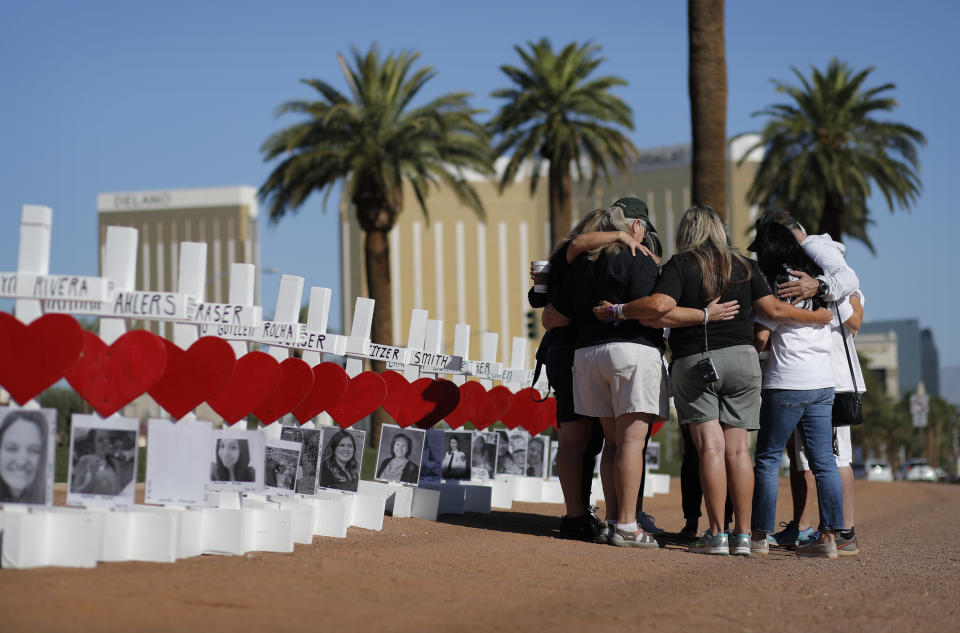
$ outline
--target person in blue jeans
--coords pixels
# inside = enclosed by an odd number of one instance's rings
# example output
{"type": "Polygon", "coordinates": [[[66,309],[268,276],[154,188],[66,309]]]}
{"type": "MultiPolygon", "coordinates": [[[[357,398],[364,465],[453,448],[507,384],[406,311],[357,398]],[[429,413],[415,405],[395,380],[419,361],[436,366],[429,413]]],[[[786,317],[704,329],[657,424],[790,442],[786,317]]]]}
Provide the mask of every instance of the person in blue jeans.
{"type": "MultiPolygon", "coordinates": [[[[755,478],[751,526],[751,550],[755,555],[768,552],[767,535],[774,532],[779,469],[782,455],[789,437],[796,429],[806,448],[808,460],[816,481],[820,516],[819,537],[798,545],[798,556],[838,558],[834,534],[844,528],[842,487],[832,449],[832,410],[835,381],[832,362],[832,344],[829,326],[776,323],[757,316],[755,342],[759,351],[769,348],[770,356],[764,371],[761,396],[760,423],[755,452],[754,472],[755,478]]],[[[750,248],[756,252],[760,269],[771,288],[797,277],[799,271],[815,277],[823,272],[803,250],[788,228],[776,222],[758,221],[756,239],[750,248]]],[[[804,300],[797,306],[813,310],[826,309],[822,297],[804,300]]]]}

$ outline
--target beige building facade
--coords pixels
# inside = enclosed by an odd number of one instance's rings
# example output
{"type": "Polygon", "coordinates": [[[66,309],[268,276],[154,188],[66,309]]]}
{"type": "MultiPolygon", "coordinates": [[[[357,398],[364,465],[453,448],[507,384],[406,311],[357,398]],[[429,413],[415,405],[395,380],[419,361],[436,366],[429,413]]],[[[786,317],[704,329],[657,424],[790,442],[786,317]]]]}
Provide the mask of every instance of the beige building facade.
{"type": "MultiPolygon", "coordinates": [[[[480,218],[448,189],[432,189],[428,198],[429,220],[421,211],[411,190],[404,190],[405,207],[389,237],[394,341],[384,343],[405,345],[411,312],[415,308],[428,310],[430,318],[444,320],[444,347],[449,353],[453,348],[454,323],[471,325],[470,357],[479,358],[482,332],[499,333],[499,362],[509,361],[512,337],[526,336],[530,260],[547,259],[551,250],[546,176],[542,177],[535,195],[530,195],[529,172],[523,173],[501,194],[495,182],[477,178],[473,183],[484,206],[485,218],[480,218]]],[[[610,185],[601,181],[592,194],[584,183],[574,182],[572,207],[574,223],[594,208],[606,208],[619,197],[634,196],[646,201],[664,246],[665,258],[673,254],[676,228],[683,211],[690,205],[690,144],[654,148],[641,152],[640,162],[630,173],[615,177],[610,185]]],[[[755,139],[745,138],[731,144],[728,163],[728,222],[734,243],[743,249],[749,243],[748,234],[757,212],[746,203],[746,195],[761,156],[751,155],[740,165],[736,164],[755,139]]],[[[367,295],[363,255],[363,237],[350,200],[340,200],[343,315],[344,332],[349,331],[355,297],[367,295]]],[[[532,339],[528,369],[537,343],[532,339]]]]}
{"type": "MultiPolygon", "coordinates": [[[[100,193],[97,200],[100,259],[102,269],[107,226],[135,227],[139,232],[136,283],[137,290],[176,291],[179,271],[179,246],[181,242],[205,242],[207,246],[207,284],[205,301],[228,302],[230,265],[235,262],[259,265],[258,205],[256,188],[248,186],[100,193]]],[[[135,324],[161,334],[161,323],[135,324]]],[[[259,295],[260,284],[255,284],[256,291],[259,295]]]]}

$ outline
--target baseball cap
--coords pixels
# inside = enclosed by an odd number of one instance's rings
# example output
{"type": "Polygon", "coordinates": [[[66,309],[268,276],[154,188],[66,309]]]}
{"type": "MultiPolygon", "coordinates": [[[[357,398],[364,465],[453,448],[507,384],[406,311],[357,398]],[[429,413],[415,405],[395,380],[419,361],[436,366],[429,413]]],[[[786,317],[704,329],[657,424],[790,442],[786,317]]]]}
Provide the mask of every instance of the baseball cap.
{"type": "Polygon", "coordinates": [[[612,204],[610,208],[619,208],[623,213],[624,217],[631,219],[643,219],[647,225],[649,231],[656,233],[657,232],[650,219],[647,204],[642,200],[632,197],[626,197],[619,199],[612,204]]]}

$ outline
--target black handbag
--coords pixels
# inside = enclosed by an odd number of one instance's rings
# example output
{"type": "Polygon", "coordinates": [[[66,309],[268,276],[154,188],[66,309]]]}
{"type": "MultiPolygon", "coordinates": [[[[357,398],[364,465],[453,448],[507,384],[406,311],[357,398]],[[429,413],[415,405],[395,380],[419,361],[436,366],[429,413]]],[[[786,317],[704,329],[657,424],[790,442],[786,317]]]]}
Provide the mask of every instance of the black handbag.
{"type": "MultiPolygon", "coordinates": [[[[857,385],[849,350],[846,339],[845,330],[841,321],[840,328],[853,387],[853,392],[843,392],[835,394],[832,412],[832,426],[838,427],[858,425],[863,423],[862,396],[857,391],[857,385]]],[[[837,312],[838,320],[840,319],[839,309],[835,301],[834,306],[837,312]]]]}

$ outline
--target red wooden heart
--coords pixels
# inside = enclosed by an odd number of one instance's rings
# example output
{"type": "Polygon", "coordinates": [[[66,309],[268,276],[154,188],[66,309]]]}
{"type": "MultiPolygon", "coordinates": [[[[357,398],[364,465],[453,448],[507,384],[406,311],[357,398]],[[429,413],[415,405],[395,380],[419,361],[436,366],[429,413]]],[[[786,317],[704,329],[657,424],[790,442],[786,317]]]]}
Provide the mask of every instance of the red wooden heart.
{"type": "Polygon", "coordinates": [[[410,383],[400,408],[400,414],[399,418],[395,418],[401,427],[406,427],[418,423],[428,415],[433,408],[433,404],[422,397],[426,389],[436,381],[434,379],[425,377],[410,383]]]}
{"type": "Polygon", "coordinates": [[[344,369],[336,363],[324,362],[313,367],[313,387],[310,393],[292,412],[295,417],[302,424],[334,405],[341,399],[347,388],[349,381],[349,377],[344,369]]]}
{"type": "Polygon", "coordinates": [[[223,339],[212,336],[206,336],[197,340],[185,351],[169,340],[162,339],[166,349],[166,366],[163,376],[147,391],[155,401],[176,420],[180,419],[207,399],[220,391],[225,387],[233,373],[236,363],[235,355],[229,343],[223,339]]]}
{"type": "Polygon", "coordinates": [[[506,387],[501,385],[488,390],[486,399],[483,404],[471,418],[471,421],[478,430],[483,430],[502,418],[502,416],[508,412],[512,403],[513,393],[506,387]]]}
{"type": "Polygon", "coordinates": [[[42,316],[28,325],[24,325],[11,314],[0,312],[0,383],[17,403],[23,405],[63,377],[82,355],[84,344],[83,329],[72,316],[60,314],[50,314],[42,316]]]}
{"type": "Polygon", "coordinates": [[[387,394],[381,406],[401,427],[409,426],[412,422],[403,424],[401,418],[401,411],[408,395],[410,384],[404,376],[397,372],[388,370],[380,374],[386,384],[387,390],[387,394]]]}
{"type": "Polygon", "coordinates": [[[662,429],[665,424],[665,420],[660,422],[652,423],[651,428],[651,436],[655,435],[658,432],[662,429]]]}
{"type": "Polygon", "coordinates": [[[280,365],[271,355],[256,351],[246,354],[238,359],[233,373],[225,388],[215,395],[207,399],[207,403],[229,424],[234,424],[243,418],[272,394],[280,383],[281,377],[280,365]]]}
{"type": "Polygon", "coordinates": [[[105,419],[145,392],[160,379],[164,372],[166,361],[166,348],[161,338],[146,330],[135,330],[126,333],[108,347],[97,335],[84,330],[84,349],[82,358],[66,373],[66,378],[76,391],[105,419]]]}
{"type": "Polygon", "coordinates": [[[313,371],[309,364],[298,358],[290,357],[280,362],[281,378],[280,383],[267,399],[253,409],[253,413],[257,416],[264,425],[272,423],[298,406],[310,393],[313,387],[314,381],[313,371]]]}
{"type": "Polygon", "coordinates": [[[514,429],[531,420],[535,424],[539,422],[538,401],[541,397],[538,391],[534,389],[524,388],[512,395],[512,401],[510,409],[500,419],[508,429],[514,429]]]}
{"type": "Polygon", "coordinates": [[[532,435],[536,435],[555,425],[556,417],[556,400],[553,398],[547,398],[544,402],[536,403],[534,414],[520,425],[532,435]]]}
{"type": "Polygon", "coordinates": [[[485,401],[488,393],[478,381],[468,381],[459,386],[460,396],[460,400],[456,409],[445,417],[444,420],[450,427],[455,429],[460,427],[468,421],[485,401]]]}
{"type": "Polygon", "coordinates": [[[380,407],[387,394],[387,388],[384,379],[374,371],[366,371],[352,378],[343,397],[337,404],[329,408],[328,412],[342,428],[348,428],[380,407]]]}
{"type": "Polygon", "coordinates": [[[411,419],[420,428],[427,429],[432,427],[457,408],[460,398],[460,391],[456,384],[448,380],[442,379],[421,379],[411,384],[410,393],[402,414],[404,418],[411,419]],[[416,386],[423,380],[430,380],[429,384],[424,384],[422,390],[416,386]],[[425,403],[422,408],[420,402],[425,403]],[[407,413],[410,407],[411,412],[407,413]]]}

